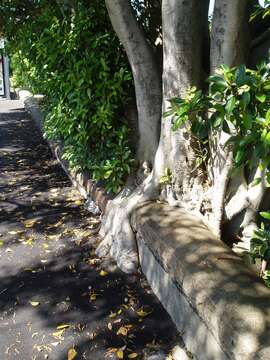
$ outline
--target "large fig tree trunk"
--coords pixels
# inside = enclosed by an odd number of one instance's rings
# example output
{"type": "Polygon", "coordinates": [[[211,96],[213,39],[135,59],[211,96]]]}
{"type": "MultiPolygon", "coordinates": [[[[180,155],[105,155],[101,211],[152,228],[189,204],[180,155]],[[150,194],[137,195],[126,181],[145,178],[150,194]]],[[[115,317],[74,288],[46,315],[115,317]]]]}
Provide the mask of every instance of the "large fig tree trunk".
{"type": "MultiPolygon", "coordinates": [[[[142,164],[138,171],[146,174],[139,174],[147,177],[153,164],[158,142],[160,130],[161,106],[162,101],[161,88],[161,77],[153,50],[148,42],[144,33],[136,18],[130,2],[126,0],[106,0],[106,4],[112,24],[126,51],[131,67],[134,79],[137,107],[138,111],[139,135],[139,141],[137,155],[140,164],[142,164]]],[[[96,251],[99,256],[104,256],[109,252],[117,261],[119,267],[126,272],[133,272],[137,269],[138,261],[137,250],[135,236],[130,225],[130,216],[133,209],[139,202],[158,197],[156,187],[153,183],[153,177],[149,177],[149,179],[133,191],[129,188],[126,188],[108,205],[101,230],[104,239],[96,251]]]]}
{"type": "MultiPolygon", "coordinates": [[[[187,90],[191,86],[201,86],[202,64],[202,47],[204,34],[203,30],[207,14],[204,10],[206,1],[201,1],[191,0],[187,2],[183,0],[163,0],[162,5],[163,52],[163,60],[164,64],[163,69],[163,112],[167,111],[170,104],[169,99],[184,96],[187,90]]],[[[190,136],[185,126],[174,132],[172,129],[172,118],[161,119],[161,134],[159,146],[155,161],[155,166],[156,176],[161,177],[166,168],[170,169],[172,176],[172,182],[165,194],[172,203],[178,202],[178,204],[186,205],[190,208],[196,208],[199,203],[199,199],[201,190],[201,179],[195,169],[195,159],[193,146],[197,146],[194,141],[190,136]]]]}
{"type": "Polygon", "coordinates": [[[128,273],[135,270],[137,266],[137,254],[136,241],[130,223],[130,216],[135,207],[144,200],[157,199],[159,195],[159,180],[164,171],[165,167],[170,168],[173,173],[173,192],[178,192],[179,196],[185,194],[184,182],[187,190],[193,187],[190,181],[193,177],[186,178],[193,164],[194,157],[192,154],[191,139],[185,137],[186,129],[181,129],[176,133],[172,132],[170,119],[163,120],[161,114],[161,106],[164,112],[169,104],[168,100],[172,97],[183,95],[190,85],[200,85],[202,64],[202,44],[203,34],[202,30],[203,20],[203,15],[208,13],[201,8],[204,1],[199,3],[195,0],[187,2],[183,0],[172,1],[166,0],[162,2],[163,54],[163,61],[164,65],[162,78],[163,100],[160,96],[159,87],[160,74],[156,73],[156,67],[152,52],[141,29],[137,23],[129,2],[125,0],[105,0],[112,23],[118,35],[126,50],[132,69],[135,84],[140,126],[142,130],[141,135],[145,138],[140,142],[149,145],[150,141],[154,142],[156,134],[153,130],[153,121],[158,115],[158,124],[161,124],[161,134],[158,148],[155,158],[153,170],[143,183],[130,193],[121,194],[109,204],[105,215],[101,232],[104,238],[97,251],[98,255],[104,255],[109,252],[115,257],[120,268],[128,273]]]}
{"type": "MultiPolygon", "coordinates": [[[[253,180],[258,177],[264,177],[259,168],[254,170],[247,179],[242,171],[238,175],[231,178],[231,173],[233,166],[232,150],[225,146],[229,138],[228,134],[223,132],[215,134],[215,138],[212,144],[212,160],[211,164],[213,176],[213,184],[212,201],[214,218],[213,221],[213,229],[219,235],[221,235],[221,224],[229,236],[241,235],[243,241],[241,245],[245,250],[249,250],[250,246],[250,240],[254,231],[257,227],[256,221],[257,213],[266,191],[266,186],[264,180],[256,186],[252,185],[253,180]]],[[[216,0],[215,5],[212,25],[211,42],[211,50],[210,57],[212,74],[221,65],[235,66],[248,61],[250,37],[248,22],[248,17],[250,9],[250,2],[246,0],[240,2],[232,0],[216,0]]]]}
{"type": "MultiPolygon", "coordinates": [[[[97,250],[98,255],[103,256],[109,252],[117,261],[120,268],[127,272],[134,272],[138,264],[136,241],[130,222],[130,217],[135,208],[143,201],[162,199],[175,206],[181,206],[203,218],[219,237],[221,233],[221,226],[226,223],[228,227],[238,213],[233,207],[237,200],[245,213],[244,223],[249,225],[254,219],[254,215],[260,204],[264,191],[264,185],[255,189],[250,187],[250,182],[257,174],[256,170],[247,182],[243,172],[241,177],[230,179],[233,165],[233,158],[231,149],[225,146],[229,136],[223,132],[210,134],[209,165],[203,172],[195,163],[199,145],[198,140],[190,134],[189,124],[185,124],[176,131],[172,130],[173,117],[165,118],[161,115],[169,109],[171,98],[183,97],[190,86],[204,87],[202,82],[207,76],[209,71],[214,72],[222,63],[231,66],[244,62],[248,55],[248,26],[247,17],[248,0],[237,1],[233,0],[216,0],[211,33],[209,37],[208,14],[209,0],[162,0],[162,25],[163,67],[161,75],[156,64],[153,50],[148,42],[144,32],[139,24],[128,0],[106,0],[106,5],[114,28],[127,53],[133,73],[139,119],[140,138],[138,156],[141,163],[153,163],[152,172],[145,166],[145,180],[133,190],[123,191],[108,205],[101,230],[104,239],[97,250]],[[162,187],[159,180],[166,173],[170,173],[171,179],[162,187]]],[[[242,224],[238,224],[238,232],[242,224]]]]}

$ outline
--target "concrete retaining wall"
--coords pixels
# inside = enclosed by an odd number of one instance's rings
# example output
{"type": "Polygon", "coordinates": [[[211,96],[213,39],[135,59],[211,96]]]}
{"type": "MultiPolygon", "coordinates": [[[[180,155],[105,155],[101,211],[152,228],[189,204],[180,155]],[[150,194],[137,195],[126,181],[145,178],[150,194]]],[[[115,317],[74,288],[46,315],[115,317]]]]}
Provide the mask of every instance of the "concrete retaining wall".
{"type": "Polygon", "coordinates": [[[270,359],[270,292],[252,270],[248,268],[241,259],[211,233],[203,223],[179,208],[173,208],[165,204],[151,202],[140,206],[134,213],[132,217],[132,225],[136,232],[141,265],[150,285],[172,318],[181,333],[188,350],[192,352],[196,359],[206,360],[237,359],[241,360],[270,359]]]}

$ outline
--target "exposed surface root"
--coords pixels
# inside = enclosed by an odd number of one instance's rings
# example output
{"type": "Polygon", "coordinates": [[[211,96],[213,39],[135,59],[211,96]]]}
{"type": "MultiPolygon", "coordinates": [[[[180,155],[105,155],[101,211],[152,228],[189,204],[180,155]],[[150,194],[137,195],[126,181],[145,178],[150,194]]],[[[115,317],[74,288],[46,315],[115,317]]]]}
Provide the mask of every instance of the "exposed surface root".
{"type": "Polygon", "coordinates": [[[113,201],[111,201],[108,205],[103,221],[100,233],[104,238],[96,252],[99,257],[103,257],[109,254],[116,260],[117,264],[121,270],[127,273],[132,273],[136,271],[138,266],[138,255],[136,239],[132,227],[131,229],[130,218],[132,213],[137,206],[143,202],[156,199],[158,195],[158,191],[152,180],[152,175],[150,175],[141,186],[134,190],[131,194],[127,195],[122,191],[113,201]]]}

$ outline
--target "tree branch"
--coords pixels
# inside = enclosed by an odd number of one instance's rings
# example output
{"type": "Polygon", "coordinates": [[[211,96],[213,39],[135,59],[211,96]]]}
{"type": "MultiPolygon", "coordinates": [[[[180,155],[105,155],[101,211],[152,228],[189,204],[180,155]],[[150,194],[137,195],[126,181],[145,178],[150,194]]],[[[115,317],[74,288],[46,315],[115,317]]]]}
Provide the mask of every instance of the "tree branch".
{"type": "Polygon", "coordinates": [[[138,153],[137,155],[140,160],[145,161],[153,162],[158,143],[160,130],[161,106],[162,102],[161,83],[161,75],[158,69],[153,50],[147,41],[145,34],[137,20],[129,0],[106,0],[105,2],[113,27],[125,49],[129,60],[133,75],[135,86],[136,100],[138,111],[139,130],[140,136],[138,153]]]}

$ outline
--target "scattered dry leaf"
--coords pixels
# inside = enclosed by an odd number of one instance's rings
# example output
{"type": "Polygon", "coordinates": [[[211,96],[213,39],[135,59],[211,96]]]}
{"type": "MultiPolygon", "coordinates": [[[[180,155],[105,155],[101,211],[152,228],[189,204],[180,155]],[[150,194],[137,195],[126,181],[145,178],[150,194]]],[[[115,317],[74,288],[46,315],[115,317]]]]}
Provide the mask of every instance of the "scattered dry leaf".
{"type": "Polygon", "coordinates": [[[33,241],[35,240],[31,237],[26,240],[22,241],[22,242],[24,245],[33,246],[33,241]]]}
{"type": "Polygon", "coordinates": [[[153,310],[147,312],[142,309],[144,308],[142,308],[137,311],[137,315],[141,316],[139,317],[144,317],[152,313],[153,310]]]}
{"type": "Polygon", "coordinates": [[[117,332],[117,335],[120,335],[127,336],[128,332],[128,329],[125,327],[123,326],[119,328],[117,332]]]}
{"type": "Polygon", "coordinates": [[[138,354],[136,353],[132,353],[128,355],[129,360],[130,359],[134,359],[138,357],[138,354]]]}
{"type": "Polygon", "coordinates": [[[14,235],[22,233],[23,231],[16,230],[18,231],[13,230],[11,231],[9,231],[8,234],[14,235]]]}
{"type": "Polygon", "coordinates": [[[57,325],[57,330],[60,330],[65,329],[70,327],[70,325],[68,324],[62,324],[58,326],[57,325]]]}
{"type": "Polygon", "coordinates": [[[115,318],[117,315],[117,313],[112,313],[108,316],[111,318],[115,318]]]}
{"type": "Polygon", "coordinates": [[[73,348],[71,348],[70,350],[69,348],[67,360],[71,360],[75,359],[75,358],[77,355],[77,351],[73,348]]]}
{"type": "Polygon", "coordinates": [[[124,352],[122,350],[118,350],[116,353],[118,359],[123,359],[124,357],[124,352]]]}
{"type": "Polygon", "coordinates": [[[87,258],[86,263],[90,265],[96,265],[100,260],[95,258],[93,259],[88,259],[87,258]]]}
{"type": "Polygon", "coordinates": [[[63,334],[65,330],[66,329],[62,329],[58,331],[53,333],[52,334],[53,337],[60,340],[63,340],[63,334]]]}
{"type": "Polygon", "coordinates": [[[96,293],[92,293],[91,295],[90,293],[90,301],[95,301],[97,297],[97,294],[96,293]]]}
{"type": "Polygon", "coordinates": [[[30,304],[34,307],[36,307],[40,305],[40,302],[36,301],[30,301],[30,304]]]}
{"type": "Polygon", "coordinates": [[[101,270],[99,274],[100,276],[104,277],[108,275],[108,272],[107,272],[103,270],[101,270]]]}

